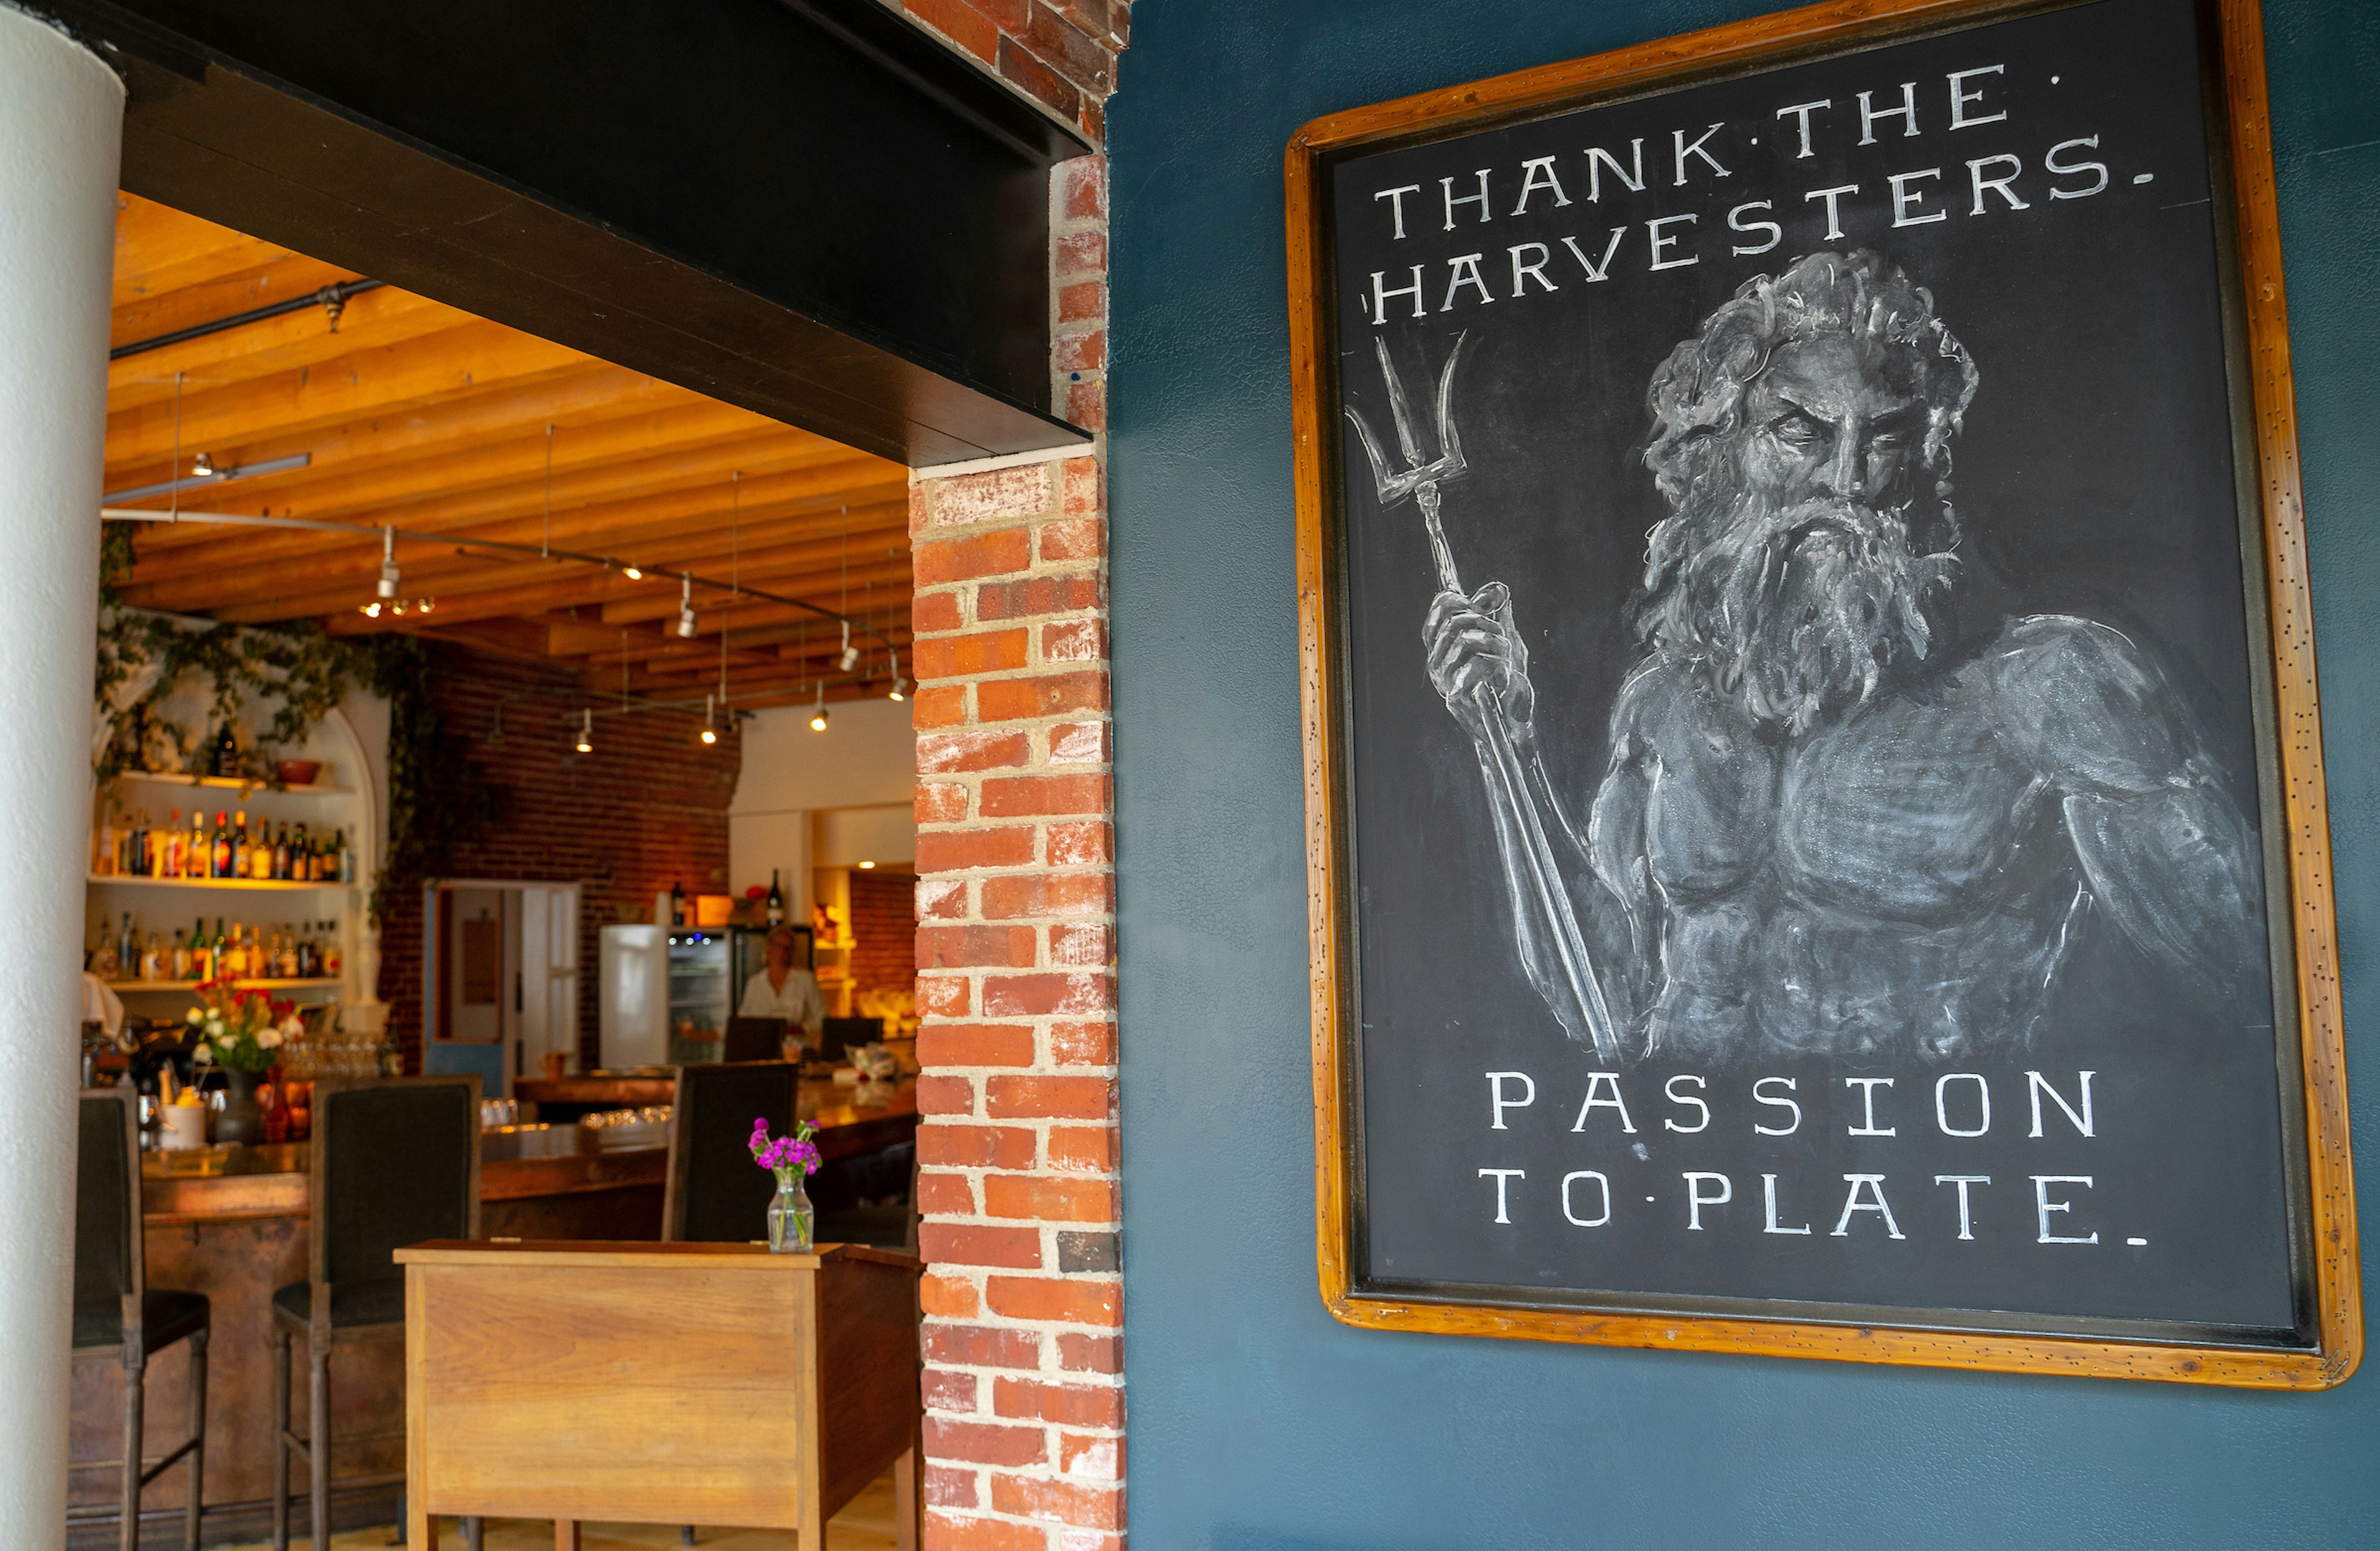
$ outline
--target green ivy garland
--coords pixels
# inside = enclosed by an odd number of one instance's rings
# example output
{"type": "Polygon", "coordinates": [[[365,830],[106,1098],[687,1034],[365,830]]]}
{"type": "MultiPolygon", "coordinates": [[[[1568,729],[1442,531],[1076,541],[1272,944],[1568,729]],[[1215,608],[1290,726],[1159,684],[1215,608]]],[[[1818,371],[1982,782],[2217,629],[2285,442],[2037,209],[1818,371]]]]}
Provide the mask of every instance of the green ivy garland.
{"type": "Polygon", "coordinates": [[[94,691],[101,715],[115,715],[117,729],[95,765],[101,780],[146,763],[143,735],[153,732],[188,758],[198,755],[202,739],[160,714],[156,706],[192,673],[205,673],[213,683],[212,714],[217,726],[229,724],[251,698],[278,701],[280,709],[257,739],[261,750],[296,745],[359,683],[390,702],[388,850],[373,880],[369,912],[377,923],[400,887],[445,873],[457,850],[472,843],[503,813],[505,796],[468,756],[468,739],[444,731],[431,693],[431,654],[426,641],[395,633],[348,642],[312,628],[270,630],[219,625],[208,627],[125,607],[119,591],[134,562],[132,531],[127,523],[103,525],[94,691]],[[116,700],[119,689],[153,664],[158,671],[146,691],[124,704],[116,700]]]}

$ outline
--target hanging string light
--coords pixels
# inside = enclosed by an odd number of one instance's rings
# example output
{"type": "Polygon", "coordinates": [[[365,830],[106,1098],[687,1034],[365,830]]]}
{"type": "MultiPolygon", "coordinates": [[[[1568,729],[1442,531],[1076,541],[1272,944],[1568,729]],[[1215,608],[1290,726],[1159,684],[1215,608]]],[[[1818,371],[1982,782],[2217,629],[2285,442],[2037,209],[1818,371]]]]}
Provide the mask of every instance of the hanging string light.
{"type": "Polygon", "coordinates": [[[889,653],[892,675],[892,678],[889,697],[892,701],[897,702],[905,700],[907,682],[901,675],[897,648],[889,653]]]}
{"type": "Polygon", "coordinates": [[[383,556],[376,591],[380,599],[392,600],[396,597],[400,577],[398,566],[394,557],[394,527],[383,527],[383,556]]]}
{"type": "Polygon", "coordinates": [[[697,633],[697,620],[691,601],[691,580],[690,572],[682,576],[682,594],[676,633],[681,639],[692,639],[697,633]]]}
{"type": "Polygon", "coordinates": [[[705,723],[699,736],[701,742],[706,745],[715,745],[718,739],[715,722],[717,698],[716,694],[706,694],[705,723]]]}
{"type": "Polygon", "coordinates": [[[850,621],[846,618],[842,621],[842,649],[838,664],[843,672],[849,673],[856,666],[861,653],[852,645],[850,638],[850,621]]]}
{"type": "Polygon", "coordinates": [[[582,724],[576,741],[576,751],[581,754],[591,753],[593,747],[591,740],[591,708],[582,708],[582,724]]]}
{"type": "Polygon", "coordinates": [[[813,714],[808,724],[814,732],[824,732],[829,727],[829,716],[823,702],[823,679],[818,685],[813,714]]]}

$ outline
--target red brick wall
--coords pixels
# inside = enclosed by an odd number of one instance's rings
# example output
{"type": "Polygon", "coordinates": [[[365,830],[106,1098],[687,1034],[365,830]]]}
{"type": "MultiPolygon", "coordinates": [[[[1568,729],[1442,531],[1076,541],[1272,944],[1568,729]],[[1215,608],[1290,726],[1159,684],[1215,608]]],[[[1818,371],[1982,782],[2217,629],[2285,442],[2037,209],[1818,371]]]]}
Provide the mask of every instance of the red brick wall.
{"type": "Polygon", "coordinates": [[[853,870],[849,879],[851,926],[856,944],[852,956],[855,995],[873,989],[912,990],[915,979],[916,879],[906,873],[853,870]]]}
{"type": "MultiPolygon", "coordinates": [[[[432,651],[432,698],[445,731],[466,739],[468,756],[506,796],[507,818],[453,860],[451,877],[580,883],[580,1056],[582,1068],[596,1064],[598,931],[680,881],[688,894],[726,891],[728,857],[727,809],[740,765],[740,738],[731,728],[711,747],[699,743],[700,714],[653,711],[596,718],[591,754],[574,751],[580,708],[590,704],[568,668],[441,646],[432,651]],[[503,738],[492,736],[502,705],[503,738]]],[[[422,1036],[422,913],[420,890],[403,889],[382,924],[381,995],[410,1069],[418,1069],[422,1036]]]]}
{"type": "Polygon", "coordinates": [[[994,73],[1085,130],[1096,143],[1104,137],[1104,99],[1114,90],[1117,55],[1129,43],[1130,0],[884,0],[946,38],[994,73]]]}
{"type": "MultiPolygon", "coordinates": [[[[915,481],[912,486],[917,792],[920,1133],[928,1526],[930,1551],[1121,1551],[1124,1515],[1112,837],[1102,443],[1085,456],[915,481]]],[[[1056,399],[1077,425],[1104,429],[1105,200],[1102,165],[1087,158],[1059,169],[1052,193],[1056,399]]]]}

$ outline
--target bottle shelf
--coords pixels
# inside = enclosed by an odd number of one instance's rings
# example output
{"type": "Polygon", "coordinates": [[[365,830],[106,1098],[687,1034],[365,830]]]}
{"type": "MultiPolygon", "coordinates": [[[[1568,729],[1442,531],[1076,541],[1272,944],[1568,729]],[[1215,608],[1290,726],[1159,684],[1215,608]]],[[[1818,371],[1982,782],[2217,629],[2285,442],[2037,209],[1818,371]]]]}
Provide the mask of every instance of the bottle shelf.
{"type": "Polygon", "coordinates": [[[136,771],[123,771],[110,776],[106,780],[237,791],[242,794],[264,793],[309,796],[355,796],[354,788],[321,783],[278,785],[263,778],[207,776],[176,773],[136,771]]]}
{"type": "MultiPolygon", "coordinates": [[[[237,989],[294,989],[339,987],[345,983],[340,977],[326,978],[260,979],[240,979],[235,983],[237,989]]],[[[105,983],[111,990],[122,993],[196,991],[204,983],[190,981],[152,981],[137,979],[127,981],[110,981],[105,983]]]]}
{"type": "Polygon", "coordinates": [[[87,873],[88,884],[166,887],[188,890],[266,891],[350,891],[360,885],[326,881],[313,881],[237,879],[197,879],[161,877],[135,874],[105,874],[87,873]]]}

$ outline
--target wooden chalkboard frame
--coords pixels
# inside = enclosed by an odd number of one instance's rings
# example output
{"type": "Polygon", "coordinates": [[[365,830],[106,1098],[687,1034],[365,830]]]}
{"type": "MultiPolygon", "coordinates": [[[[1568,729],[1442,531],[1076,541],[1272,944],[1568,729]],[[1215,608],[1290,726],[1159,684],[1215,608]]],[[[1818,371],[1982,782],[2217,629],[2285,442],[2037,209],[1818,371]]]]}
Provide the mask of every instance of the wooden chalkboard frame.
{"type": "Polygon", "coordinates": [[[1361,1203],[1349,846],[1339,499],[1341,478],[1322,169],[1334,156],[1441,139],[1540,115],[2056,7],[2071,0],[1831,0],[1817,5],[1323,116],[1305,125],[1287,144],[1285,166],[1307,856],[1319,1290],[1332,1316],[1354,1327],[2021,1372],[2034,1371],[2277,1389],[2331,1388],[2354,1373],[2363,1347],[2327,813],[2295,414],[2258,0],[2211,0],[2219,23],[2225,148],[2213,172],[2230,180],[2238,289],[2228,324],[2243,343],[2252,423],[2243,440],[2261,521],[2275,763],[2278,778],[2301,1072],[2302,1128],[2291,1127],[2290,1184],[2305,1195],[2315,1340],[2306,1349],[2248,1348],[2131,1339],[2113,1321],[2106,1337],[1987,1333],[1915,1326],[1719,1317],[1682,1310],[1647,1313],[1500,1303],[1489,1288],[1472,1301],[1367,1294],[1355,1279],[1361,1203]]]}

